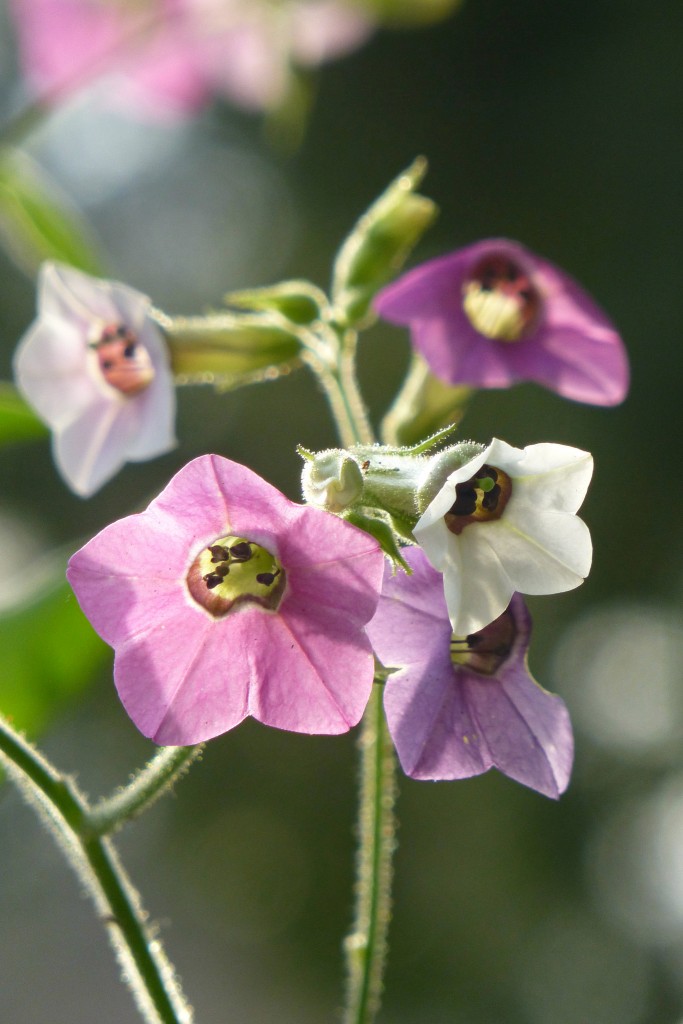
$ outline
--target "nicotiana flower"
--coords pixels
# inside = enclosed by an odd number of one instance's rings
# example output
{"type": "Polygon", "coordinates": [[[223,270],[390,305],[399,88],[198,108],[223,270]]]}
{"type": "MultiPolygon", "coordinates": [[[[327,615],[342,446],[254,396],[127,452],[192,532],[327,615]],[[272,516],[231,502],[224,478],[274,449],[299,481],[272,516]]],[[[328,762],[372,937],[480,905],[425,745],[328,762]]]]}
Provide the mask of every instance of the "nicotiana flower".
{"type": "Polygon", "coordinates": [[[97,279],[65,265],[47,262],[41,269],[38,285],[38,316],[20,342],[14,358],[15,381],[23,396],[52,430],[55,464],[71,489],[84,498],[94,493],[128,461],[144,461],[174,448],[175,392],[164,338],[149,316],[150,299],[123,284],[97,279]]]}
{"type": "Polygon", "coordinates": [[[160,744],[183,745],[200,742],[229,730],[249,715],[268,725],[301,733],[340,734],[358,722],[368,700],[374,673],[373,652],[363,628],[376,609],[385,561],[377,543],[367,534],[328,512],[295,504],[245,466],[211,454],[187,464],[144,512],[111,524],[72,557],[66,574],[84,611],[98,633],[115,649],[114,679],[123,704],[140,731],[160,744]]]}
{"type": "Polygon", "coordinates": [[[547,260],[540,258],[518,243],[504,239],[482,241],[426,263],[409,272],[379,293],[374,306],[384,319],[410,327],[415,348],[421,353],[434,375],[450,384],[483,388],[506,388],[520,381],[534,381],[570,399],[603,406],[618,404],[626,397],[630,372],[623,342],[608,318],[575,281],[547,260]]]}
{"type": "Polygon", "coordinates": [[[439,574],[430,566],[420,550],[412,547],[404,553],[414,572],[411,577],[386,570],[382,596],[375,615],[367,629],[378,657],[387,668],[394,668],[385,685],[384,703],[389,729],[404,771],[413,778],[434,780],[457,779],[473,776],[495,767],[508,776],[548,796],[556,799],[568,785],[573,756],[573,737],[568,711],[560,698],[543,690],[531,677],[526,663],[531,620],[521,596],[515,593],[508,608],[484,630],[462,637],[452,634],[439,574]]]}
{"type": "Polygon", "coordinates": [[[584,522],[575,515],[586,494],[593,470],[592,456],[584,451],[559,444],[541,443],[519,450],[496,438],[483,452],[449,475],[414,527],[413,534],[434,567],[444,574],[445,595],[453,632],[460,636],[479,631],[503,613],[515,591],[535,595],[557,593],[576,588],[589,572],[592,556],[591,536],[584,522]]]}
{"type": "Polygon", "coordinates": [[[48,94],[104,74],[110,76],[111,95],[144,113],[173,114],[193,112],[219,92],[247,109],[270,108],[282,103],[290,84],[291,65],[310,67],[342,55],[361,45],[372,31],[372,21],[358,8],[338,0],[285,0],[274,5],[270,0],[144,0],[133,4],[117,0],[16,0],[12,3],[26,75],[39,90],[48,94]]]}

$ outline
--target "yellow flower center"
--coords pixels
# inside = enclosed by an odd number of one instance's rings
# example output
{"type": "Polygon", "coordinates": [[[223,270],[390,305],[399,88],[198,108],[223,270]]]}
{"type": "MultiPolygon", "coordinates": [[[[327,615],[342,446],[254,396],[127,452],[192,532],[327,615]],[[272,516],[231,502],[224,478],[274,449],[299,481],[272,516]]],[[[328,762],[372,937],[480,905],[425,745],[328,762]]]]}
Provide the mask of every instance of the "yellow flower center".
{"type": "Polygon", "coordinates": [[[487,256],[478,263],[470,277],[463,286],[463,308],[473,327],[481,334],[490,339],[505,342],[517,342],[530,333],[534,326],[540,309],[541,299],[529,275],[512,260],[502,255],[487,256]]]}
{"type": "Polygon", "coordinates": [[[285,573],[279,561],[263,547],[242,537],[224,536],[216,540],[201,551],[192,564],[187,576],[188,590],[195,601],[216,618],[222,617],[239,604],[246,602],[256,603],[269,610],[276,610],[282,598],[285,586],[285,573]]]}
{"type": "Polygon", "coordinates": [[[456,485],[456,499],[444,518],[447,528],[458,536],[466,526],[478,522],[492,521],[501,518],[512,492],[512,480],[503,470],[484,464],[477,474],[468,480],[456,485]]]}

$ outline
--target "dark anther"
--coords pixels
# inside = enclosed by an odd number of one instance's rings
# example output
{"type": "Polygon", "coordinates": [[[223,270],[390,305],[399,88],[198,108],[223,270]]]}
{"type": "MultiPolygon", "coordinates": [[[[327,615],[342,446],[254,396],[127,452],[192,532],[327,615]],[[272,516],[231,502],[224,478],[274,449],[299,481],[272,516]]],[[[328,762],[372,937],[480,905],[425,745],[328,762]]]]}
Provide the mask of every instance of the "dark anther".
{"type": "Polygon", "coordinates": [[[467,634],[466,641],[468,648],[474,648],[480,643],[483,638],[481,633],[475,633],[471,634],[467,634]]]}
{"type": "Polygon", "coordinates": [[[127,358],[132,358],[134,355],[136,346],[135,342],[129,341],[124,349],[124,356],[127,358]]]}
{"type": "Polygon", "coordinates": [[[495,484],[493,488],[484,494],[482,500],[482,507],[487,511],[495,511],[497,507],[501,491],[500,485],[495,484]]]}
{"type": "Polygon", "coordinates": [[[486,476],[492,479],[494,483],[498,480],[498,472],[495,468],[485,464],[482,468],[482,476],[486,476]]]}
{"type": "Polygon", "coordinates": [[[265,586],[271,586],[273,583],[277,575],[279,575],[280,570],[278,570],[274,573],[267,572],[256,574],[256,581],[261,584],[265,586]]]}
{"type": "Polygon", "coordinates": [[[229,558],[229,553],[227,549],[220,545],[211,545],[208,549],[212,556],[212,563],[227,561],[229,558]]]}
{"type": "Polygon", "coordinates": [[[251,545],[247,541],[243,542],[240,542],[231,546],[229,553],[233,560],[240,562],[245,562],[251,559],[252,555],[251,545]]]}
{"type": "Polygon", "coordinates": [[[225,577],[229,574],[230,570],[229,566],[226,564],[218,566],[215,570],[207,574],[202,577],[207,586],[208,589],[212,589],[219,585],[225,577]]]}
{"type": "Polygon", "coordinates": [[[476,491],[470,480],[461,484],[456,485],[456,500],[449,510],[451,514],[466,516],[471,515],[476,511],[477,497],[476,491]]]}
{"type": "Polygon", "coordinates": [[[111,360],[103,360],[101,365],[103,369],[108,370],[112,368],[114,364],[111,360]]]}

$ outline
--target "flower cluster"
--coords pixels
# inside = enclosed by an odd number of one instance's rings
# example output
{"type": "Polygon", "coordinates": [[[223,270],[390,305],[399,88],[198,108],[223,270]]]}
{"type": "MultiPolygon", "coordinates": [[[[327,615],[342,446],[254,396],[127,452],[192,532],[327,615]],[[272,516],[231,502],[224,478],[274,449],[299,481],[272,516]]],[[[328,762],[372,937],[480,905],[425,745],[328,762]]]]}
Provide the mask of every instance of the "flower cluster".
{"type": "Polygon", "coordinates": [[[158,114],[189,113],[206,103],[215,94],[224,95],[240,106],[252,110],[273,108],[282,103],[290,86],[291,66],[312,67],[350,51],[362,44],[372,31],[372,21],[357,8],[338,0],[291,0],[275,5],[265,0],[147,0],[143,3],[103,3],[99,0],[14,0],[12,7],[19,34],[21,53],[28,78],[42,92],[53,93],[102,73],[115,73],[113,95],[136,109],[158,114]]]}
{"type": "MultiPolygon", "coordinates": [[[[247,468],[216,455],[203,456],[183,468],[145,512],[111,524],[71,558],[67,576],[94,629],[115,649],[114,679],[123,704],[140,730],[160,744],[193,744],[224,733],[250,715],[268,725],[299,732],[335,734],[358,723],[370,695],[377,657],[386,676],[385,707],[389,728],[405,773],[420,779],[450,779],[479,774],[492,767],[553,798],[568,784],[573,750],[570,722],[562,701],[539,688],[526,667],[530,622],[521,594],[550,595],[576,588],[589,572],[593,551],[587,526],[577,515],[590,483],[594,464],[589,452],[547,442],[517,449],[495,437],[488,446],[464,441],[433,451],[453,430],[449,428],[410,449],[361,444],[314,453],[302,449],[304,505],[295,504],[247,468]]],[[[501,388],[523,379],[536,380],[570,398],[607,405],[623,399],[629,375],[622,342],[605,316],[569,277],[514,242],[487,241],[426,264],[379,292],[375,305],[381,314],[413,328],[415,345],[435,373],[452,384],[501,388]]],[[[18,388],[52,429],[56,465],[76,494],[89,496],[127,461],[149,458],[173,447],[174,390],[167,345],[170,328],[144,295],[52,262],[40,272],[37,319],[19,344],[14,363],[18,388]]],[[[330,356],[321,380],[341,356],[342,341],[321,315],[335,304],[304,282],[247,293],[262,315],[230,313],[237,330],[279,331],[314,354],[330,356]],[[293,297],[305,298],[306,320],[287,319],[293,297]]],[[[353,244],[371,247],[361,221],[353,244]]],[[[398,180],[396,204],[414,185],[398,180]]],[[[356,288],[367,252],[351,274],[356,288]]],[[[384,275],[371,265],[373,283],[384,275]]]]}

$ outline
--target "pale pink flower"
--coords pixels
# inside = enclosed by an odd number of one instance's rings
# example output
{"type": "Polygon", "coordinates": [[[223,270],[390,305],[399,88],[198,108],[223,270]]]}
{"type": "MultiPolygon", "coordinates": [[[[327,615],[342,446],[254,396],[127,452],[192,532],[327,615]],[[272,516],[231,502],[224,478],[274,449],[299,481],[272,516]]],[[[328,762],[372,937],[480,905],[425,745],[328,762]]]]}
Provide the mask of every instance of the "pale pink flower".
{"type": "Polygon", "coordinates": [[[38,316],[20,342],[14,357],[15,379],[20,392],[52,430],[54,461],[71,490],[83,497],[91,496],[128,461],[143,461],[165,453],[174,447],[175,392],[166,343],[149,315],[150,299],[126,285],[98,279],[63,264],[45,263],[41,269],[38,284],[38,316]]]}
{"type": "Polygon", "coordinates": [[[374,657],[363,627],[375,611],[381,587],[384,559],[377,543],[367,534],[328,512],[295,504],[246,467],[212,454],[185,465],[146,511],[111,524],[72,557],[67,575],[84,611],[98,633],[115,649],[114,679],[123,704],[140,731],[160,744],[183,745],[200,742],[229,730],[249,715],[268,725],[298,733],[342,734],[359,721],[368,699],[374,675],[374,657]]]}

